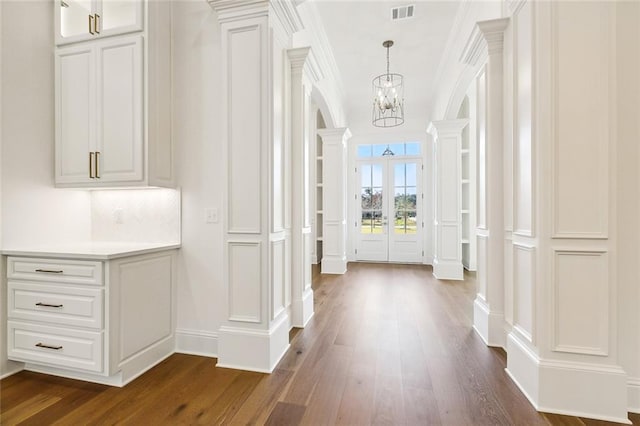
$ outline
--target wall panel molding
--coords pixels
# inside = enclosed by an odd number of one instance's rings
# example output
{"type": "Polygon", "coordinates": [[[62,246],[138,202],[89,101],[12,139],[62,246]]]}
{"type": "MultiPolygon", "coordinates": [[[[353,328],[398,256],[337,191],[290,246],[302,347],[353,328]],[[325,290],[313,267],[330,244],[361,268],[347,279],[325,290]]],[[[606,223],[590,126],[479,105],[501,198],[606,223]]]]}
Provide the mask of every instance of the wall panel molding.
{"type": "Polygon", "coordinates": [[[611,62],[615,64],[615,49],[611,49],[612,8],[604,2],[575,3],[561,2],[551,7],[552,109],[552,135],[553,140],[552,161],[552,219],[553,238],[568,238],[607,239],[609,231],[609,153],[611,120],[610,115],[611,102],[610,73],[611,62]],[[563,25],[559,23],[573,21],[581,24],[563,25]],[[577,45],[591,47],[575,49],[577,45]]]}
{"type": "Polygon", "coordinates": [[[227,166],[228,170],[227,207],[227,233],[258,234],[262,233],[262,214],[263,197],[266,187],[262,177],[264,173],[263,166],[264,129],[267,124],[267,118],[263,113],[268,110],[262,103],[254,98],[256,93],[266,94],[267,89],[262,80],[267,61],[261,53],[266,42],[263,35],[266,33],[263,20],[240,27],[231,29],[225,33],[226,50],[226,81],[228,81],[227,108],[227,166]],[[239,51],[250,51],[252,55],[236,53],[239,51]]]}
{"type": "Polygon", "coordinates": [[[252,323],[261,323],[262,312],[261,308],[262,292],[262,271],[264,267],[262,260],[262,243],[258,241],[251,242],[245,241],[228,241],[228,264],[229,292],[228,296],[229,316],[229,321],[252,323]]]}
{"type": "Polygon", "coordinates": [[[610,301],[609,278],[609,264],[608,253],[604,250],[575,250],[553,249],[553,290],[551,304],[553,308],[553,351],[588,355],[609,356],[609,305],[610,301]]]}

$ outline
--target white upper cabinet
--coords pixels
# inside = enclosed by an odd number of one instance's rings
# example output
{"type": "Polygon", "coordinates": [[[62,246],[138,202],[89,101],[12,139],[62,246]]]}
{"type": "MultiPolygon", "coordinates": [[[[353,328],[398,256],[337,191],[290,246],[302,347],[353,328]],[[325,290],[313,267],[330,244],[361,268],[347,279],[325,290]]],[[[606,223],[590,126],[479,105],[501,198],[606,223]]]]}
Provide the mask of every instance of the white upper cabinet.
{"type": "MultiPolygon", "coordinates": [[[[55,184],[59,187],[91,188],[104,187],[142,187],[149,186],[174,187],[174,152],[171,127],[171,29],[170,2],[153,2],[146,7],[148,25],[143,32],[82,42],[55,48],[55,184]]],[[[103,6],[119,3],[131,3],[102,0],[103,6]]]]}
{"type": "Polygon", "coordinates": [[[56,103],[57,107],[56,184],[134,182],[143,180],[143,128],[142,35],[110,39],[100,42],[58,49],[56,56],[56,103]]]}
{"type": "Polygon", "coordinates": [[[139,31],[143,31],[143,0],[55,0],[55,8],[56,44],[60,45],[103,37],[139,31]]]}

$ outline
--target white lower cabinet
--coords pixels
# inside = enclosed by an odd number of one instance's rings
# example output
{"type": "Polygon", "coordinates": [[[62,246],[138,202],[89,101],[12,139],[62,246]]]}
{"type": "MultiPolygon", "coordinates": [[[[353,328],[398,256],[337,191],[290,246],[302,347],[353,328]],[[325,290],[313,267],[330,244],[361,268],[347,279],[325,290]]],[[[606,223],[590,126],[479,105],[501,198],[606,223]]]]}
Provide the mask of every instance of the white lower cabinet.
{"type": "Polygon", "coordinates": [[[7,300],[7,351],[10,360],[26,362],[26,369],[113,385],[122,386],[173,353],[175,345],[175,249],[141,255],[122,257],[101,262],[72,259],[15,257],[7,258],[8,295],[7,300]]]}

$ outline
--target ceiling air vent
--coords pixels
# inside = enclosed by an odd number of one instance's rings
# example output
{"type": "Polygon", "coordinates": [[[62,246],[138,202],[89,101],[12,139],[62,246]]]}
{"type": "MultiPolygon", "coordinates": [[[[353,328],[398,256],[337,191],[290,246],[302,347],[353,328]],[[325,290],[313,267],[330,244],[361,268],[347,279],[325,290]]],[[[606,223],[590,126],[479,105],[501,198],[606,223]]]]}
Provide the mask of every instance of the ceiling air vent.
{"type": "Polygon", "coordinates": [[[392,20],[400,20],[410,18],[414,16],[414,5],[407,5],[409,6],[404,6],[393,8],[391,10],[391,16],[392,20]]]}

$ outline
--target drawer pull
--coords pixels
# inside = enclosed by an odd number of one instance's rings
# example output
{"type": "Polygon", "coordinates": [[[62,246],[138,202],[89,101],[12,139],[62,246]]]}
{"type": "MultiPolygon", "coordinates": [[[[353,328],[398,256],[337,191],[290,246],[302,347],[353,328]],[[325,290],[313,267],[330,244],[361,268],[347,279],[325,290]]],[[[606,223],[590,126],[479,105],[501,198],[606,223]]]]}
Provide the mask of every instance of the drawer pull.
{"type": "Polygon", "coordinates": [[[63,306],[63,304],[50,304],[39,302],[35,304],[36,306],[47,307],[58,308],[62,308],[63,306]]]}
{"type": "Polygon", "coordinates": [[[35,346],[37,347],[56,350],[60,350],[64,347],[62,346],[54,346],[48,345],[41,343],[37,343],[35,346]]]}
{"type": "Polygon", "coordinates": [[[56,270],[40,269],[36,269],[35,272],[44,273],[60,274],[63,273],[63,270],[56,270]]]}

